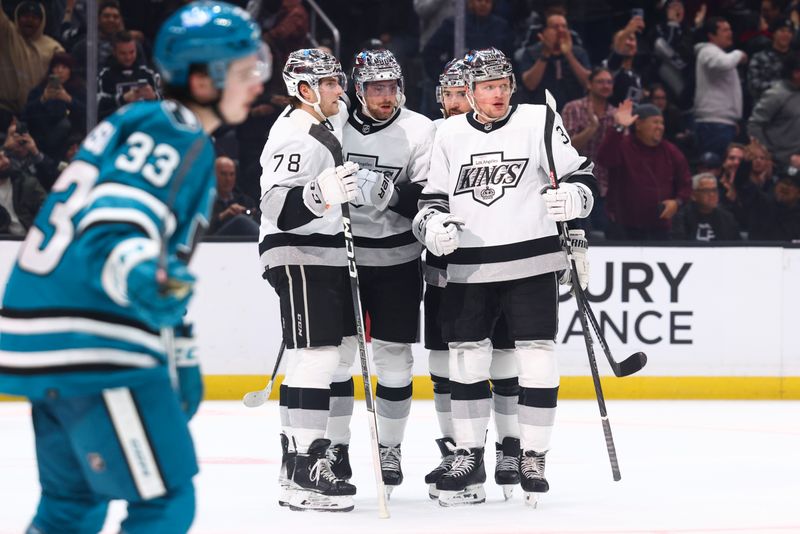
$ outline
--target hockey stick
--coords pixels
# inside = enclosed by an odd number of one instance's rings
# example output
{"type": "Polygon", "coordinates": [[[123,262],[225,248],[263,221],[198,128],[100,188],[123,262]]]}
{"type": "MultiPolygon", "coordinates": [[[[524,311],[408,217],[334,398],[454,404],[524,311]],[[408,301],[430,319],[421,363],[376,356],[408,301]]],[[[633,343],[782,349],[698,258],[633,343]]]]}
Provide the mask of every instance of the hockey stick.
{"type": "MultiPolygon", "coordinates": [[[[187,292],[191,289],[185,284],[169,279],[168,264],[167,218],[172,213],[178,192],[188,172],[201,152],[205,136],[199,136],[190,146],[176,174],[172,180],[166,206],[168,210],[160,229],[161,240],[156,273],[156,281],[159,286],[159,290],[162,295],[171,294],[179,295],[183,292],[187,292]]],[[[174,391],[179,391],[179,383],[177,369],[177,358],[175,348],[174,326],[165,326],[160,328],[160,336],[165,349],[170,380],[174,391]]]]}
{"type": "Polygon", "coordinates": [[[371,384],[371,374],[366,342],[358,276],[349,204],[345,202],[341,205],[343,229],[348,260],[348,268],[357,334],[358,347],[362,374],[371,440],[370,444],[377,489],[379,518],[390,518],[384,483],[382,477],[376,410],[371,384]]]}
{"type": "Polygon", "coordinates": [[[243,404],[247,407],[251,408],[261,406],[267,401],[269,397],[286,347],[285,342],[282,342],[279,351],[272,374],[265,387],[261,390],[249,392],[243,396],[243,404]]]}
{"type": "MultiPolygon", "coordinates": [[[[573,255],[566,223],[562,221],[558,225],[564,241],[564,246],[569,264],[571,281],[577,304],[592,377],[599,408],[613,478],[616,482],[621,479],[617,456],[606,408],[590,331],[583,299],[577,297],[580,293],[580,284],[577,269],[573,255]]],[[[544,140],[550,173],[551,187],[558,189],[558,177],[556,172],[552,146],[552,131],[555,118],[555,101],[551,93],[545,89],[546,109],[546,116],[544,140]]]]}
{"type": "Polygon", "coordinates": [[[588,300],[583,289],[578,286],[578,291],[575,292],[576,298],[582,300],[584,309],[588,319],[603,350],[615,376],[620,377],[628,376],[637,372],[643,368],[647,362],[647,355],[643,352],[636,352],[620,362],[615,361],[604,337],[601,331],[596,318],[592,311],[588,300]]]}

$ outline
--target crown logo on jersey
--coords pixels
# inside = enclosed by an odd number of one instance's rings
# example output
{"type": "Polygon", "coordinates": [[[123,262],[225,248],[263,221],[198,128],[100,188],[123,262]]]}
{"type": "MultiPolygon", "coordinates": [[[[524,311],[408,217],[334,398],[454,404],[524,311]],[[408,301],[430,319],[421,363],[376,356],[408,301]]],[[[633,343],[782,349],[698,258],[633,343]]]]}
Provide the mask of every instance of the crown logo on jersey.
{"type": "Polygon", "coordinates": [[[461,166],[455,190],[454,195],[471,193],[474,199],[480,203],[488,206],[503,197],[506,189],[517,187],[528,163],[528,158],[512,159],[504,159],[504,152],[472,154],[470,163],[461,166]]]}

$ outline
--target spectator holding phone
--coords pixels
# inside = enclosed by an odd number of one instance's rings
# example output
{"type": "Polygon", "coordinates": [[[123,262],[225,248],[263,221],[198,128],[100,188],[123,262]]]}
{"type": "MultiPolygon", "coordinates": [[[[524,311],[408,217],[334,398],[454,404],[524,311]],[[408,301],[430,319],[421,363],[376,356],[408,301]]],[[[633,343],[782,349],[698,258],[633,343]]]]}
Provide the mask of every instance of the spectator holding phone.
{"type": "Polygon", "coordinates": [[[48,77],[30,92],[24,114],[24,118],[28,125],[32,136],[36,139],[40,149],[54,159],[58,158],[64,153],[69,135],[73,132],[83,133],[85,129],[85,84],[74,73],[74,61],[67,53],[57,53],[51,62],[48,77]]]}
{"type": "Polygon", "coordinates": [[[101,70],[98,76],[98,115],[101,120],[126,104],[143,100],[154,100],[161,99],[160,90],[160,76],[153,70],[139,56],[136,40],[130,32],[122,31],[114,35],[113,46],[113,53],[106,67],[101,70]]]}
{"type": "Polygon", "coordinates": [[[49,191],[58,175],[58,162],[40,151],[34,139],[30,134],[26,123],[16,118],[9,127],[3,149],[10,162],[11,170],[17,172],[25,177],[32,177],[37,180],[45,191],[49,191]]]}
{"type": "Polygon", "coordinates": [[[34,177],[28,176],[12,169],[11,162],[4,149],[0,149],[0,234],[7,234],[21,236],[25,235],[43,202],[46,194],[38,182],[34,177]]]}

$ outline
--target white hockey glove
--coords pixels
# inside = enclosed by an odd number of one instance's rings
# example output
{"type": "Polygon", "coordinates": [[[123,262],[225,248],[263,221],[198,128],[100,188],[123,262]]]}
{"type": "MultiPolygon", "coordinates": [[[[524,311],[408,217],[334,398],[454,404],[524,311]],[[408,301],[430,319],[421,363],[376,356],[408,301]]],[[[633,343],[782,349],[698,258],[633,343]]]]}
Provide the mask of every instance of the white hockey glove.
{"type": "Polygon", "coordinates": [[[374,206],[379,211],[383,211],[387,208],[394,193],[394,184],[391,178],[380,172],[377,173],[367,169],[360,169],[356,174],[358,190],[354,204],[374,206]]]}
{"type": "Polygon", "coordinates": [[[455,251],[459,245],[459,233],[465,222],[461,217],[447,213],[436,212],[428,217],[425,226],[424,243],[427,249],[436,256],[441,256],[449,254],[455,251]]]}
{"type": "MultiPolygon", "coordinates": [[[[584,291],[588,286],[590,273],[590,269],[587,254],[588,242],[586,238],[584,230],[578,229],[573,230],[569,230],[569,237],[573,260],[575,261],[576,268],[580,285],[584,291]]],[[[571,278],[571,269],[569,268],[561,272],[559,281],[561,285],[572,287],[571,278]]],[[[565,248],[564,238],[560,236],[561,247],[565,248]]]]}
{"type": "Polygon", "coordinates": [[[355,174],[359,168],[358,164],[353,162],[346,162],[342,165],[328,168],[324,170],[313,180],[305,185],[303,189],[303,201],[310,210],[319,216],[332,206],[352,201],[356,197],[357,189],[357,182],[355,174]]]}
{"type": "Polygon", "coordinates": [[[547,186],[541,191],[546,207],[548,216],[556,222],[572,220],[576,218],[585,218],[590,214],[594,203],[594,199],[590,189],[583,184],[579,183],[564,182],[559,184],[558,189],[547,186]]]}

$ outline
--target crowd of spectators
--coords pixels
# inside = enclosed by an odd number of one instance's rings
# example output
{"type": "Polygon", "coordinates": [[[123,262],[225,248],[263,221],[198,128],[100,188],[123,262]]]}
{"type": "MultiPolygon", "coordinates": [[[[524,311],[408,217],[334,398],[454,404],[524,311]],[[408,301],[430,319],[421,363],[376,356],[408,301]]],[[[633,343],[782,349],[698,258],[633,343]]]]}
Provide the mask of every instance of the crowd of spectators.
{"type": "MultiPolygon", "coordinates": [[[[800,241],[800,0],[466,0],[465,43],[467,48],[498,47],[513,60],[517,82],[516,103],[543,103],[545,89],[553,94],[575,148],[594,161],[601,194],[586,225],[592,239],[641,241],[656,240],[729,241],[738,239],[800,241]]],[[[150,59],[154,31],[184,0],[98,0],[98,80],[85,80],[87,49],[85,0],[0,0],[0,233],[23,235],[44,197],[85,136],[86,106],[97,106],[100,120],[130,102],[161,99],[161,81],[150,59]],[[97,102],[86,102],[86,83],[97,85],[97,102]]],[[[256,236],[261,168],[258,160],[271,126],[289,101],[279,71],[288,53],[300,47],[335,46],[318,20],[318,35],[311,35],[313,12],[303,0],[263,0],[258,19],[275,62],[274,74],[243,125],[214,132],[219,193],[212,217],[212,234],[256,236]]],[[[433,92],[441,69],[452,56],[456,26],[453,0],[329,0],[319,3],[341,32],[340,59],[347,70],[354,53],[363,47],[384,47],[394,52],[404,69],[407,106],[436,119],[439,113],[433,92]]],[[[247,0],[232,0],[244,8],[247,0]]]]}

